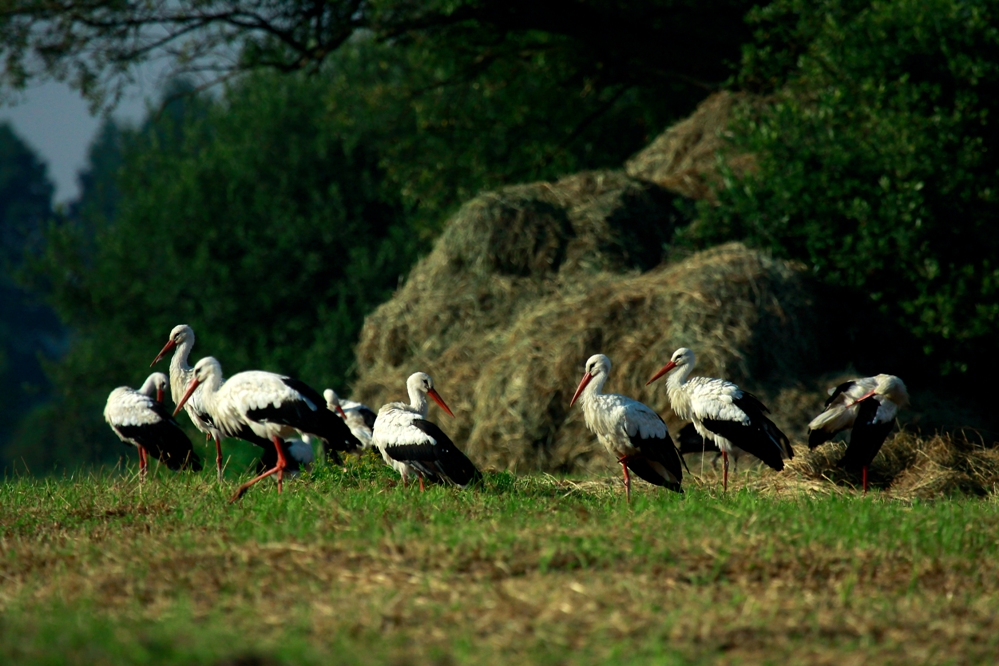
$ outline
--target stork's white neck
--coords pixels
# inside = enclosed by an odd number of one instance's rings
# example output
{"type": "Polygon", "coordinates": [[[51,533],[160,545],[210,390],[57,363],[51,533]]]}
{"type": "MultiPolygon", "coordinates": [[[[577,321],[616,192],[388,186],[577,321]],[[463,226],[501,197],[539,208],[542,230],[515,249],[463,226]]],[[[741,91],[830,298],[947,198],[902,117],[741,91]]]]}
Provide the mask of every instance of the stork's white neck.
{"type": "Polygon", "coordinates": [[[411,408],[420,414],[421,417],[426,417],[428,410],[427,394],[418,387],[408,387],[411,408]]]}
{"type": "Polygon", "coordinates": [[[685,388],[685,384],[692,370],[692,365],[685,364],[677,367],[668,374],[666,381],[666,387],[671,406],[675,414],[682,419],[689,419],[691,411],[691,400],[689,395],[685,388]]]}
{"type": "Polygon", "coordinates": [[[157,389],[155,383],[157,373],[148,377],[138,391],[140,393],[155,399],[157,393],[157,389]]]}
{"type": "Polygon", "coordinates": [[[184,341],[176,347],[170,363],[170,380],[171,396],[175,404],[181,399],[193,374],[193,369],[188,363],[189,356],[194,344],[194,340],[187,336],[184,341]]]}
{"type": "Polygon", "coordinates": [[[601,394],[608,377],[606,372],[601,371],[592,378],[580,395],[579,401],[585,403],[589,402],[596,396],[601,394]]]}
{"type": "Polygon", "coordinates": [[[213,369],[213,371],[207,374],[204,380],[201,384],[202,399],[208,406],[214,406],[214,400],[222,384],[222,375],[220,370],[213,369]]]}

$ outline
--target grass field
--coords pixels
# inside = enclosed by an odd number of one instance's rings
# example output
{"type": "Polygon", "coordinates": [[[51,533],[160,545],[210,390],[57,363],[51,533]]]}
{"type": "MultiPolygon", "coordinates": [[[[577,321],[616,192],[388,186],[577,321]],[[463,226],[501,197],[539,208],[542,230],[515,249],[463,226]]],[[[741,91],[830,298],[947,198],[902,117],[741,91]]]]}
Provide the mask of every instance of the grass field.
{"type": "Polygon", "coordinates": [[[781,475],[753,470],[739,474],[727,496],[710,480],[685,479],[684,498],[637,482],[634,503],[629,507],[610,463],[606,478],[580,480],[490,475],[481,491],[403,488],[380,462],[351,460],[347,471],[325,470],[288,484],[280,497],[270,482],[254,488],[239,505],[226,504],[235,483],[216,484],[212,470],[196,475],[156,474],[142,487],[133,475],[114,472],[55,480],[9,479],[0,486],[0,663],[214,663],[221,664],[328,663],[811,663],[994,662],[999,652],[999,514],[993,498],[960,498],[926,502],[901,502],[888,493],[809,493],[784,484],[781,475]]]}

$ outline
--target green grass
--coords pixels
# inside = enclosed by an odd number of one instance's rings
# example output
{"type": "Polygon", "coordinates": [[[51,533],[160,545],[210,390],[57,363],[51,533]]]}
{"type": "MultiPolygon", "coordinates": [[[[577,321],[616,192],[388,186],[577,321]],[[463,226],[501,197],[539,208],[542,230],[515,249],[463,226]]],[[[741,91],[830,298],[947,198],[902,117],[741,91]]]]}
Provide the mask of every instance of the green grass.
{"type": "Polygon", "coordinates": [[[347,472],[326,469],[288,484],[280,497],[271,483],[259,484],[236,506],[226,503],[236,479],[217,485],[210,469],[198,475],[155,474],[142,486],[134,477],[110,472],[56,480],[13,479],[0,484],[0,663],[519,663],[812,663],[991,662],[999,651],[999,513],[992,498],[903,503],[884,493],[811,495],[779,485],[781,476],[749,471],[727,495],[691,478],[684,498],[639,483],[630,507],[616,478],[576,480],[491,474],[481,490],[402,488],[380,462],[351,460],[347,472]]]}

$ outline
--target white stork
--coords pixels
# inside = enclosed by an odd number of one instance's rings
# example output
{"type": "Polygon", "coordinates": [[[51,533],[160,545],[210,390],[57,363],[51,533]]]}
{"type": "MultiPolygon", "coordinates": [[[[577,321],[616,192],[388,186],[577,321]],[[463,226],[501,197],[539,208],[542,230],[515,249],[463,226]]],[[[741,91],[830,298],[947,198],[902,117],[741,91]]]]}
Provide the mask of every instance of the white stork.
{"type": "Polygon", "coordinates": [[[894,375],[880,374],[875,376],[847,381],[828,391],[830,396],[825,405],[825,410],[809,423],[809,447],[813,449],[831,439],[839,432],[852,428],[850,442],[840,464],[847,469],[861,468],[863,489],[866,494],[868,487],[868,468],[894,426],[898,410],[909,405],[909,396],[904,382],[894,375]]]}
{"type": "Polygon", "coordinates": [[[362,449],[372,449],[372,433],[377,416],[375,412],[362,403],[350,400],[341,400],[333,389],[326,388],[324,394],[328,409],[340,412],[351,431],[361,444],[362,449]]]}
{"type": "Polygon", "coordinates": [[[400,472],[404,483],[408,474],[413,471],[420,477],[420,490],[424,490],[424,479],[445,481],[463,487],[481,479],[481,474],[470,460],[463,454],[437,425],[425,419],[428,407],[427,398],[428,394],[449,416],[453,414],[434,388],[432,378],[424,372],[416,372],[406,380],[410,404],[399,402],[388,403],[380,408],[374,425],[372,440],[388,465],[400,472]]]}
{"type": "Polygon", "coordinates": [[[163,393],[168,384],[168,378],[162,373],[152,373],[138,391],[127,387],[116,388],[109,394],[103,417],[121,440],[138,448],[140,465],[140,480],[145,481],[148,464],[147,455],[152,455],[173,470],[186,469],[196,471],[202,470],[201,460],[194,451],[189,439],[162,405],[163,393]]]}
{"type": "Polygon", "coordinates": [[[622,466],[627,499],[630,504],[630,484],[629,468],[645,481],[682,493],[682,460],[670,437],[665,423],[654,410],[639,402],[620,395],[601,393],[609,374],[612,362],[604,354],[595,354],[588,359],[584,374],[570,403],[570,407],[579,399],[582,404],[586,425],[622,466]]]}
{"type": "Polygon", "coordinates": [[[201,385],[202,402],[214,426],[225,436],[241,437],[247,427],[255,437],[273,441],[277,460],[274,467],[242,485],[232,499],[237,500],[255,483],[272,474],[277,474],[279,493],[282,489],[283,472],[288,463],[281,442],[292,437],[296,431],[318,436],[330,450],[350,450],[359,445],[342,419],[328,410],[317,392],[303,382],[290,377],[263,371],[247,371],[236,374],[223,383],[221,365],[214,357],[205,357],[195,365],[189,386],[177,407],[177,412],[201,385]]]}
{"type": "MultiPolygon", "coordinates": [[[[169,366],[171,395],[175,405],[179,403],[193,375],[193,370],[187,361],[195,342],[195,335],[192,328],[184,323],[174,327],[170,333],[169,339],[150,365],[152,367],[171,351],[175,350],[169,366]]],[[[184,407],[196,428],[214,441],[216,449],[217,478],[221,482],[223,474],[221,445],[220,440],[222,436],[219,430],[215,428],[202,403],[200,390],[194,393],[185,404],[184,407]]],[[[264,441],[264,445],[269,448],[271,443],[264,441]]]]}
{"type": "Polygon", "coordinates": [[[723,453],[724,487],[727,491],[728,457],[735,446],[755,456],[774,469],[780,471],[784,468],[783,457],[793,458],[793,451],[787,437],[766,415],[769,410],[754,396],[725,380],[701,377],[687,378],[695,365],[695,354],[686,347],[675,350],[670,361],[648,381],[648,385],[672,370],[677,369],[666,381],[667,391],[672,408],[678,417],[692,422],[697,432],[704,438],[714,442],[723,453]]]}

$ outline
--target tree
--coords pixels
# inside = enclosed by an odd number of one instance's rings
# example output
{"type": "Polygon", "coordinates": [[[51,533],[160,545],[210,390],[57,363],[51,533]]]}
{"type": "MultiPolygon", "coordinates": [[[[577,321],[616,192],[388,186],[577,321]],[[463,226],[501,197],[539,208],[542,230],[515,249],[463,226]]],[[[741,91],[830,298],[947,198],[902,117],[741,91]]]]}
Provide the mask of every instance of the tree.
{"type": "Polygon", "coordinates": [[[121,199],[110,219],[96,207],[80,207],[81,219],[64,221],[49,230],[45,256],[34,265],[37,287],[44,290],[75,334],[73,347],[50,372],[60,391],[59,418],[46,421],[8,448],[7,459],[23,457],[34,470],[114,459],[122,449],[100,420],[103,401],[115,385],[138,385],[149,371],[148,364],[176,323],[191,323],[198,335],[196,355],[217,355],[229,374],[254,367],[292,374],[321,389],[330,386],[343,390],[353,362],[352,347],[365,313],[390,295],[423,245],[406,234],[401,205],[384,187],[377,157],[363,140],[345,141],[341,128],[327,122],[324,81],[315,77],[255,75],[229,88],[220,100],[197,96],[176,101],[183,108],[157,116],[138,130],[122,130],[122,166],[112,174],[121,199]]]}
{"type": "Polygon", "coordinates": [[[570,52],[584,78],[598,85],[636,81],[662,89],[673,85],[716,86],[730,75],[726,62],[737,59],[739,46],[750,36],[741,18],[754,3],[737,0],[614,2],[610,0],[553,0],[543,3],[520,0],[331,0],[299,3],[293,0],[199,0],[138,2],[9,0],[0,7],[0,52],[5,60],[4,83],[17,89],[43,75],[69,80],[98,104],[115,100],[137,63],[165,56],[175,64],[174,74],[203,74],[209,83],[262,67],[283,72],[315,70],[360,34],[371,34],[385,43],[427,38],[446,49],[451,42],[461,48],[474,43],[473,69],[499,58],[521,57],[516,48],[526,40],[558,58],[570,52]]]}
{"type": "Polygon", "coordinates": [[[740,179],[730,176],[716,206],[701,206],[702,221],[690,233],[701,243],[737,237],[807,263],[822,281],[856,289],[920,340],[930,371],[988,373],[999,371],[999,357],[994,350],[995,323],[999,312],[999,240],[994,223],[999,217],[999,130],[999,34],[994,3],[950,0],[875,2],[828,0],[819,3],[779,0],[754,14],[758,41],[746,50],[741,80],[746,87],[766,95],[761,103],[748,111],[735,128],[737,148],[755,154],[758,168],[740,179]]]}
{"type": "Polygon", "coordinates": [[[45,166],[38,157],[14,132],[7,123],[0,125],[0,386],[4,386],[4,399],[0,403],[0,445],[6,440],[13,425],[22,412],[44,397],[48,387],[39,360],[41,354],[52,355],[60,345],[61,331],[53,312],[16,283],[13,275],[21,268],[23,253],[38,251],[43,226],[51,214],[51,203],[54,189],[45,166]]]}

